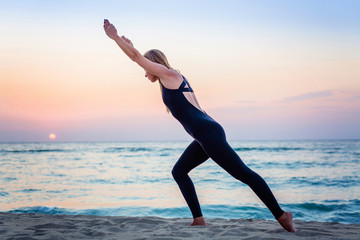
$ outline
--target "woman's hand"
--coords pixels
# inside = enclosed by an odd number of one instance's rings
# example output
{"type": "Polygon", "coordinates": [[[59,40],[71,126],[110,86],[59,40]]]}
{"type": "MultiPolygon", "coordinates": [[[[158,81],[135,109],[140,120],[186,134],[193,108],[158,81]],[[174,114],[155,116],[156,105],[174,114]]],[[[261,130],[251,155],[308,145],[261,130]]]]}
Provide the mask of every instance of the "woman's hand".
{"type": "Polygon", "coordinates": [[[114,25],[110,23],[107,19],[104,19],[104,28],[105,32],[109,38],[110,38],[114,40],[118,37],[117,31],[114,25]]]}
{"type": "Polygon", "coordinates": [[[109,38],[114,40],[124,53],[132,60],[136,62],[141,57],[143,57],[134,47],[132,43],[129,39],[124,36],[119,37],[117,33],[117,31],[113,24],[112,24],[106,19],[104,19],[104,28],[105,32],[109,38]]]}
{"type": "Polygon", "coordinates": [[[127,38],[125,36],[121,36],[121,39],[127,43],[128,44],[132,46],[133,48],[133,43],[127,38]]]}
{"type": "MultiPolygon", "coordinates": [[[[110,23],[106,18],[104,21],[104,29],[108,37],[114,40],[118,37],[117,31],[114,25],[110,23]]],[[[133,45],[131,41],[127,38],[125,36],[121,36],[121,38],[124,42],[128,44],[132,47],[133,47],[133,45]]]]}

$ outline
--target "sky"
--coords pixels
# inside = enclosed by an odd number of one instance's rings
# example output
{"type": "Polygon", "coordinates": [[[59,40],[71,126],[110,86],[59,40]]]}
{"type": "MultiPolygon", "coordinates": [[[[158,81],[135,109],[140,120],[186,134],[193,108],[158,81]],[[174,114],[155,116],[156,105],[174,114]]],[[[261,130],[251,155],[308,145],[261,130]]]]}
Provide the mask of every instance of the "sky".
{"type": "Polygon", "coordinates": [[[125,56],[115,43],[106,36],[103,30],[103,19],[108,19],[116,26],[118,33],[131,39],[137,49],[142,53],[154,48],[164,52],[173,68],[178,69],[189,81],[202,108],[223,126],[229,140],[327,139],[360,139],[360,28],[359,1],[306,0],[298,1],[276,0],[202,1],[166,1],[162,0],[106,1],[76,0],[70,1],[0,0],[0,142],[73,141],[147,141],[192,140],[180,124],[166,110],[161,98],[159,84],[150,82],[144,75],[144,70],[125,56]],[[48,139],[51,133],[57,134],[55,140],[48,139]]]}

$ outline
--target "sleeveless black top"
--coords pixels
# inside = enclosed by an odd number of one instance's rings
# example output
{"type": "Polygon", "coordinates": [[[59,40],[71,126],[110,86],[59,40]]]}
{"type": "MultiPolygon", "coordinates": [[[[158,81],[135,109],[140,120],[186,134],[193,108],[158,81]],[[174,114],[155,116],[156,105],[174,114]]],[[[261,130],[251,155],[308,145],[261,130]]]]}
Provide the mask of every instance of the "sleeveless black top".
{"type": "Polygon", "coordinates": [[[182,92],[193,92],[193,90],[188,82],[184,76],[182,76],[183,81],[178,89],[167,89],[161,82],[162,88],[162,96],[164,104],[166,105],[172,114],[182,125],[187,132],[196,139],[200,135],[205,132],[209,130],[209,128],[218,123],[207,114],[196,107],[188,101],[182,92]]]}

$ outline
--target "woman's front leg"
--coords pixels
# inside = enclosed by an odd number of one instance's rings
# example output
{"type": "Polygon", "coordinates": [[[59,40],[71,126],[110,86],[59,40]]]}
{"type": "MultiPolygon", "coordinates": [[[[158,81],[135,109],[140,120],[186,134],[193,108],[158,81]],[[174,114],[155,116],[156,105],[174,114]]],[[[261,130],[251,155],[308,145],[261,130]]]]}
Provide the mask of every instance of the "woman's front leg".
{"type": "Polygon", "coordinates": [[[190,171],[199,165],[204,162],[209,158],[199,143],[194,140],[186,149],[177,162],[172,170],[172,174],[180,189],[182,194],[186,201],[190,209],[194,219],[194,222],[190,225],[205,225],[200,206],[195,189],[194,185],[188,174],[190,171]]]}

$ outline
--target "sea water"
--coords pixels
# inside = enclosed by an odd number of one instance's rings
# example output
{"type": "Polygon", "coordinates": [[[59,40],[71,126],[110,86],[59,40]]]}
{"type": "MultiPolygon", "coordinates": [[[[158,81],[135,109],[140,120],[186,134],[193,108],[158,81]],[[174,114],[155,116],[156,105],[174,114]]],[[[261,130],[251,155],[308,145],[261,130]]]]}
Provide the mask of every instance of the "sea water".
{"type": "MultiPolygon", "coordinates": [[[[22,213],[71,214],[122,216],[191,217],[191,214],[171,174],[172,167],[190,142],[104,142],[68,143],[52,142],[50,143],[0,143],[0,211],[22,213]]],[[[229,141],[231,146],[248,166],[263,177],[272,190],[282,208],[286,211],[292,211],[295,219],[306,221],[353,223],[360,223],[360,140],[296,140],[292,141],[229,141]]],[[[270,212],[251,190],[248,186],[232,177],[210,159],[189,173],[195,185],[204,216],[208,218],[237,218],[274,219],[270,212]]]]}

